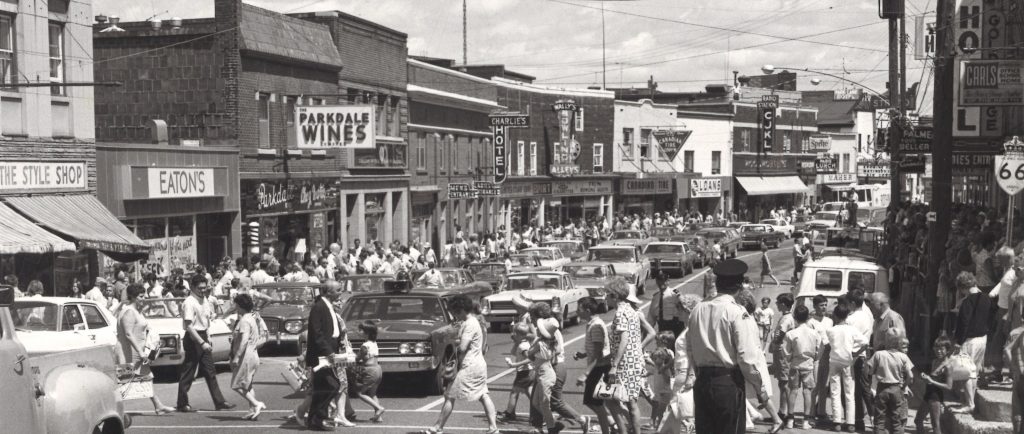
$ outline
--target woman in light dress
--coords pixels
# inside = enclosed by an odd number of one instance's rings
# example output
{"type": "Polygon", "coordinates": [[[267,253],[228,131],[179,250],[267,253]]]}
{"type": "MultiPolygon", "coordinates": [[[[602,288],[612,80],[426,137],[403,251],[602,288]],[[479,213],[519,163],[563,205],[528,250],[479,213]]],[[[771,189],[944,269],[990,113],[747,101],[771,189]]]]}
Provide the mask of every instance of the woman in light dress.
{"type": "Polygon", "coordinates": [[[444,404],[438,419],[434,426],[423,432],[433,434],[442,433],[445,425],[454,409],[456,400],[471,401],[479,401],[483,406],[488,423],[488,434],[495,434],[499,432],[496,425],[496,413],[494,405],[488,393],[487,382],[487,365],[483,355],[483,334],[479,322],[471,317],[473,310],[473,303],[466,295],[457,295],[448,302],[448,309],[460,324],[457,372],[453,381],[446,391],[444,404]]]}
{"type": "Polygon", "coordinates": [[[615,317],[609,330],[610,349],[612,356],[611,368],[609,372],[609,387],[622,386],[625,390],[625,400],[618,401],[614,399],[607,400],[606,404],[621,434],[638,434],[641,430],[641,413],[638,402],[641,392],[646,386],[646,376],[644,348],[657,334],[638,311],[640,301],[636,296],[634,290],[622,278],[616,278],[607,285],[607,302],[610,309],[616,309],[615,317]],[[647,338],[642,338],[641,329],[646,330],[647,338]]]}
{"type": "Polygon", "coordinates": [[[254,311],[254,303],[252,297],[244,293],[235,295],[233,301],[239,316],[233,332],[230,364],[232,369],[231,388],[237,393],[247,400],[250,406],[250,412],[242,418],[255,421],[266,407],[264,403],[257,400],[253,386],[255,375],[260,363],[257,351],[256,342],[259,337],[259,327],[254,311]]]}
{"type": "MultiPolygon", "coordinates": [[[[128,286],[126,290],[127,298],[117,316],[117,334],[120,360],[124,363],[132,364],[135,376],[152,382],[150,370],[150,364],[156,354],[154,352],[159,350],[158,346],[159,340],[147,339],[147,335],[152,332],[148,326],[148,321],[143,314],[138,311],[138,300],[145,290],[141,284],[133,283],[128,286]]],[[[173,407],[165,406],[154,393],[150,399],[154,407],[154,412],[158,415],[166,414],[174,411],[173,407]]]]}
{"type": "MultiPolygon", "coordinates": [[[[659,434],[693,433],[695,428],[694,423],[694,412],[693,389],[684,387],[691,368],[686,344],[687,330],[683,329],[675,341],[675,354],[674,367],[675,375],[672,382],[672,388],[674,395],[661,425],[658,429],[659,434]]],[[[683,294],[678,297],[678,313],[683,324],[688,324],[690,314],[697,304],[701,301],[700,297],[694,294],[683,294]]]]}
{"type": "MultiPolygon", "coordinates": [[[[754,322],[753,313],[756,309],[756,303],[754,295],[750,290],[744,289],[734,296],[736,303],[745,308],[749,314],[746,320],[754,322]]],[[[768,413],[772,423],[769,433],[778,433],[783,427],[783,422],[774,403],[770,400],[762,404],[768,413]]],[[[753,421],[760,419],[761,415],[760,411],[747,399],[746,406],[748,417],[746,418],[747,424],[747,429],[754,429],[753,421]]],[[[763,352],[757,352],[760,356],[757,362],[757,366],[762,379],[767,380],[771,378],[768,371],[767,362],[763,352]]],[[[771,381],[762,381],[762,383],[768,397],[774,396],[771,386],[771,381]]],[[[746,385],[746,396],[758,396],[758,392],[754,390],[749,382],[746,385]]]]}

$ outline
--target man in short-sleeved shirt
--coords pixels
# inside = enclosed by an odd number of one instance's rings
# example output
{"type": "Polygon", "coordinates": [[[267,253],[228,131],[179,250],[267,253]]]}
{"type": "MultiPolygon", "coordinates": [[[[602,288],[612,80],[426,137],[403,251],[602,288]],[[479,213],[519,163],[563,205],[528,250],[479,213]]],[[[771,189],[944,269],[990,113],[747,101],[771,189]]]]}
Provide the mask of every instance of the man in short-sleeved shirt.
{"type": "Polygon", "coordinates": [[[195,412],[189,404],[188,393],[197,373],[204,377],[216,410],[226,410],[236,407],[225,400],[220,390],[212,357],[213,348],[207,332],[214,313],[213,304],[206,298],[210,287],[204,275],[193,276],[191,287],[191,294],[183,302],[181,307],[183,324],[185,331],[182,344],[185,351],[184,360],[179,369],[179,382],[176,409],[180,412],[195,412]]]}

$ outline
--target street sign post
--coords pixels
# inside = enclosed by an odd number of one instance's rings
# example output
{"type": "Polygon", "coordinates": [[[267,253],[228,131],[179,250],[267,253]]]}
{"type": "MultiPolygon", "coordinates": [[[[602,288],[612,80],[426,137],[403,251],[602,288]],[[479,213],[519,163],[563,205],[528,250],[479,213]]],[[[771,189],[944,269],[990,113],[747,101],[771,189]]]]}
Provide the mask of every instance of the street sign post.
{"type": "Polygon", "coordinates": [[[493,165],[494,163],[494,183],[499,185],[507,179],[507,169],[508,159],[507,152],[508,148],[507,143],[507,128],[529,128],[529,115],[516,112],[496,112],[489,115],[489,123],[492,129],[493,165]]]}
{"type": "Polygon", "coordinates": [[[1020,192],[1024,187],[1024,142],[1021,142],[1019,138],[1015,136],[1010,140],[1004,143],[1004,154],[994,158],[994,168],[997,181],[1000,186],[1008,195],[1013,196],[1020,192]]]}

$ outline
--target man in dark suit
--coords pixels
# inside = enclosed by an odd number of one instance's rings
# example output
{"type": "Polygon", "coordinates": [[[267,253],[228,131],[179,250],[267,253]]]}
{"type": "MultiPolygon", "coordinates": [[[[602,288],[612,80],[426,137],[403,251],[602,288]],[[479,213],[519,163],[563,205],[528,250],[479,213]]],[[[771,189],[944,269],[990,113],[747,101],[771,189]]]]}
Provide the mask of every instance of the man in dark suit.
{"type": "Polygon", "coordinates": [[[330,420],[329,413],[330,403],[336,398],[341,386],[341,382],[331,365],[335,355],[339,350],[339,340],[342,329],[339,323],[339,318],[333,307],[333,302],[337,300],[341,288],[338,282],[330,282],[316,299],[310,311],[308,322],[308,344],[305,361],[306,366],[313,369],[312,385],[313,389],[307,424],[310,429],[324,431],[333,431],[333,427],[324,422],[330,420]]]}

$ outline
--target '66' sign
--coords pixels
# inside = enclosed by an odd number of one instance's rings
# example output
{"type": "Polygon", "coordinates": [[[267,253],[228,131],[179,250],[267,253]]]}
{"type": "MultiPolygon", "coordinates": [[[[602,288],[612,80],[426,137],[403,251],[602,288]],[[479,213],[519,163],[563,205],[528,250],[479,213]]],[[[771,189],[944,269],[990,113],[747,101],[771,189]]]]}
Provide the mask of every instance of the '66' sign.
{"type": "Polygon", "coordinates": [[[1013,137],[1011,140],[1004,143],[1005,155],[996,156],[994,160],[995,162],[995,173],[997,181],[1000,186],[1007,194],[1012,196],[1024,189],[1024,143],[1017,137],[1013,137]]]}

